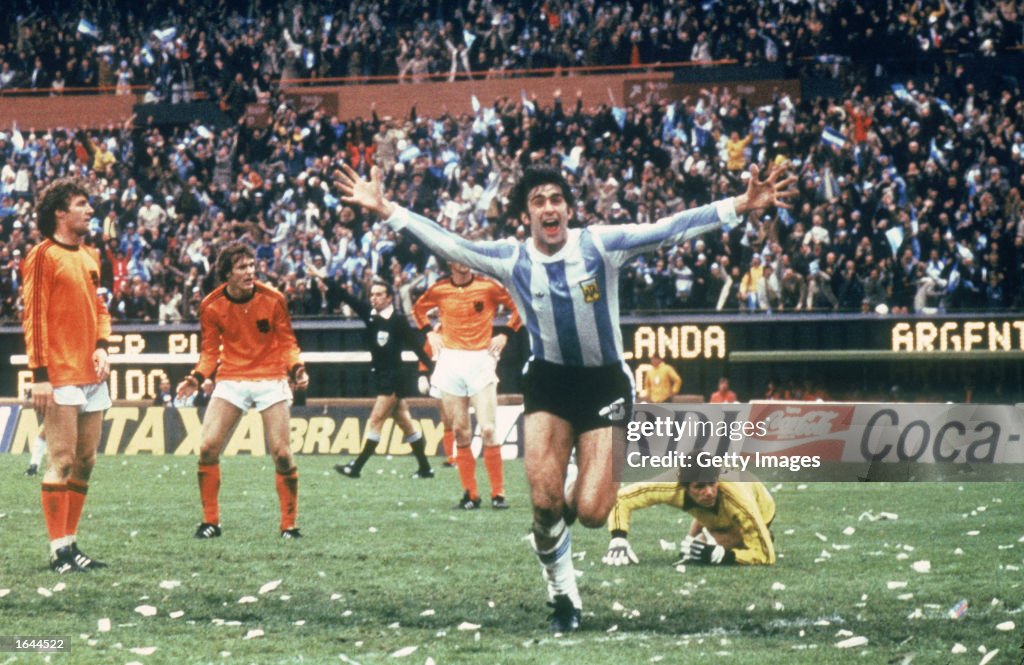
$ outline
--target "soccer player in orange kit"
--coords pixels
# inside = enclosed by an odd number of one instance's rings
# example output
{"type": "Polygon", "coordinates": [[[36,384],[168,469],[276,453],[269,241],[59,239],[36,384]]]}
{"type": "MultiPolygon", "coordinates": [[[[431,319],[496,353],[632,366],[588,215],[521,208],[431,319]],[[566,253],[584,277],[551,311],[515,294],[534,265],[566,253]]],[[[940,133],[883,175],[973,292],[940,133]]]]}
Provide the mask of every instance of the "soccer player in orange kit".
{"type": "Polygon", "coordinates": [[[504,287],[491,279],[474,275],[466,264],[450,262],[451,276],[435,283],[414,303],[413,316],[421,330],[430,330],[429,312],[437,309],[441,332],[426,332],[437,361],[430,383],[441,392],[441,406],[446,420],[451,422],[457,445],[456,461],[465,494],[455,508],[469,510],[479,509],[480,501],[475,475],[475,461],[471,449],[472,433],[469,411],[471,405],[475,411],[483,443],[483,455],[491,486],[491,506],[495,509],[509,508],[505,495],[500,442],[495,441],[495,421],[497,397],[497,362],[511,332],[520,329],[521,322],[511,297],[504,287]],[[512,314],[506,328],[492,332],[494,317],[500,305],[512,314]]]}
{"type": "Polygon", "coordinates": [[[261,413],[266,441],[276,469],[276,486],[280,504],[280,533],[283,538],[298,538],[302,535],[296,525],[298,498],[298,473],[289,446],[289,408],[292,398],[289,379],[299,391],[308,387],[308,377],[303,366],[283,295],[271,287],[255,280],[255,259],[253,249],[242,243],[232,243],[221,250],[216,263],[217,276],[224,283],[205,298],[200,306],[201,342],[200,360],[192,374],[178,385],[178,396],[191,395],[216,369],[217,381],[203,420],[198,475],[203,519],[193,536],[203,539],[221,536],[221,530],[218,498],[221,478],[219,459],[228,434],[248,408],[254,407],[261,413]]]}
{"type": "Polygon", "coordinates": [[[73,178],[58,179],[43,191],[36,206],[38,229],[45,239],[30,251],[22,267],[24,307],[23,324],[29,366],[33,373],[32,400],[36,413],[42,416],[49,445],[49,456],[41,487],[42,508],[50,541],[50,568],[58,573],[81,572],[106,566],[80,552],[76,537],[101,434],[103,413],[111,404],[106,382],[110,366],[106,350],[111,332],[110,315],[98,294],[100,265],[97,251],[84,245],[93,211],[84,182],[73,178]]]}

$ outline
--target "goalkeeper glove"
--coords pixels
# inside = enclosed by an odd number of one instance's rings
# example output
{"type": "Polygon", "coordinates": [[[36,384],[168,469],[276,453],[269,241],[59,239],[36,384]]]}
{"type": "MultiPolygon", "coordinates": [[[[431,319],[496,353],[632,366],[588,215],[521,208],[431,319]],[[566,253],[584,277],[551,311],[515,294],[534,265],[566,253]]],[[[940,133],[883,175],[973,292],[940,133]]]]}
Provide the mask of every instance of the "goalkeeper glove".
{"type": "Polygon", "coordinates": [[[688,535],[681,541],[679,555],[680,559],[671,565],[676,566],[683,564],[689,561],[689,551],[694,539],[692,535],[688,535]]]}
{"type": "Polygon", "coordinates": [[[718,565],[735,561],[735,555],[731,552],[719,545],[710,545],[703,542],[695,541],[690,544],[689,550],[683,561],[688,562],[718,565]]]}
{"type": "Polygon", "coordinates": [[[638,558],[633,551],[627,539],[622,537],[616,537],[611,540],[607,551],[602,560],[606,565],[613,566],[621,566],[640,563],[638,558]]]}

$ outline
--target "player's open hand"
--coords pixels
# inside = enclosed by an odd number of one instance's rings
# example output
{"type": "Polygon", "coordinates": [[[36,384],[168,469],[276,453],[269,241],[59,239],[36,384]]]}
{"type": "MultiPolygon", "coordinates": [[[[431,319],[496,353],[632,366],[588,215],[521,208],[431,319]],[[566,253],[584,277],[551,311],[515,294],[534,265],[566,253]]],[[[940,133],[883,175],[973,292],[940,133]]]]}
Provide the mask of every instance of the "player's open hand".
{"type": "Polygon", "coordinates": [[[610,566],[622,566],[640,563],[638,558],[632,549],[627,539],[622,537],[616,537],[611,540],[607,551],[605,555],[602,559],[603,563],[610,566]]]}
{"type": "Polygon", "coordinates": [[[736,213],[740,214],[772,207],[790,208],[786,200],[797,195],[798,191],[793,187],[797,180],[796,175],[786,175],[789,164],[784,162],[769,169],[767,176],[762,181],[759,168],[756,164],[752,165],[749,172],[750,176],[747,187],[747,191],[734,199],[736,213]]]}
{"type": "Polygon", "coordinates": [[[492,337],[488,347],[488,353],[496,359],[499,359],[508,341],[507,335],[503,334],[499,334],[492,337]]]}
{"type": "Polygon", "coordinates": [[[345,203],[356,205],[377,213],[380,217],[385,218],[389,217],[394,207],[384,196],[381,170],[376,166],[371,167],[370,179],[366,180],[347,164],[343,164],[340,170],[336,170],[333,175],[336,183],[340,189],[342,194],[341,200],[345,203]]]}

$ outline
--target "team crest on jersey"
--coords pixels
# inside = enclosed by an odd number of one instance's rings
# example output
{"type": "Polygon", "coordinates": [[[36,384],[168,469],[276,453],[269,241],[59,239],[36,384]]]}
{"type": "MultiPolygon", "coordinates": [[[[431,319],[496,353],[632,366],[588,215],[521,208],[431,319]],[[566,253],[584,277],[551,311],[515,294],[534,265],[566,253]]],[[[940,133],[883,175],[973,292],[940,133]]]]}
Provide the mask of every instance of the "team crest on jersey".
{"type": "Polygon", "coordinates": [[[482,312],[484,309],[484,303],[480,301],[476,301],[478,302],[474,302],[474,308],[477,313],[482,312]]]}
{"type": "Polygon", "coordinates": [[[583,294],[584,300],[588,304],[596,302],[601,299],[601,294],[600,287],[596,278],[580,282],[580,286],[583,294]]]}
{"type": "Polygon", "coordinates": [[[376,341],[378,346],[382,347],[386,346],[390,338],[390,335],[388,331],[378,331],[376,337],[376,341]]]}
{"type": "Polygon", "coordinates": [[[259,319],[256,324],[258,331],[262,333],[270,333],[270,324],[268,319],[259,319]]]}

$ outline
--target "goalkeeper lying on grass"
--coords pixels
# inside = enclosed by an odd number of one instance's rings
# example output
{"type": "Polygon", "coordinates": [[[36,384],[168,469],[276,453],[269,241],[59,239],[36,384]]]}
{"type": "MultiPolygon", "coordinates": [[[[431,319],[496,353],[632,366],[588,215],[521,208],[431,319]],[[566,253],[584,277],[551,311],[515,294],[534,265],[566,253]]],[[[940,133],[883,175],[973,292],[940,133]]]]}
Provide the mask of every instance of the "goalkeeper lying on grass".
{"type": "Polygon", "coordinates": [[[775,502],[761,482],[739,482],[719,481],[713,469],[681,469],[678,482],[644,482],[632,484],[619,490],[616,502],[608,518],[608,525],[612,538],[603,561],[606,565],[618,566],[640,563],[627,538],[633,511],[659,504],[669,505],[685,511],[694,518],[687,535],[681,543],[681,563],[706,564],[774,564],[776,559],[772,534],[769,528],[775,516],[775,502]]]}

